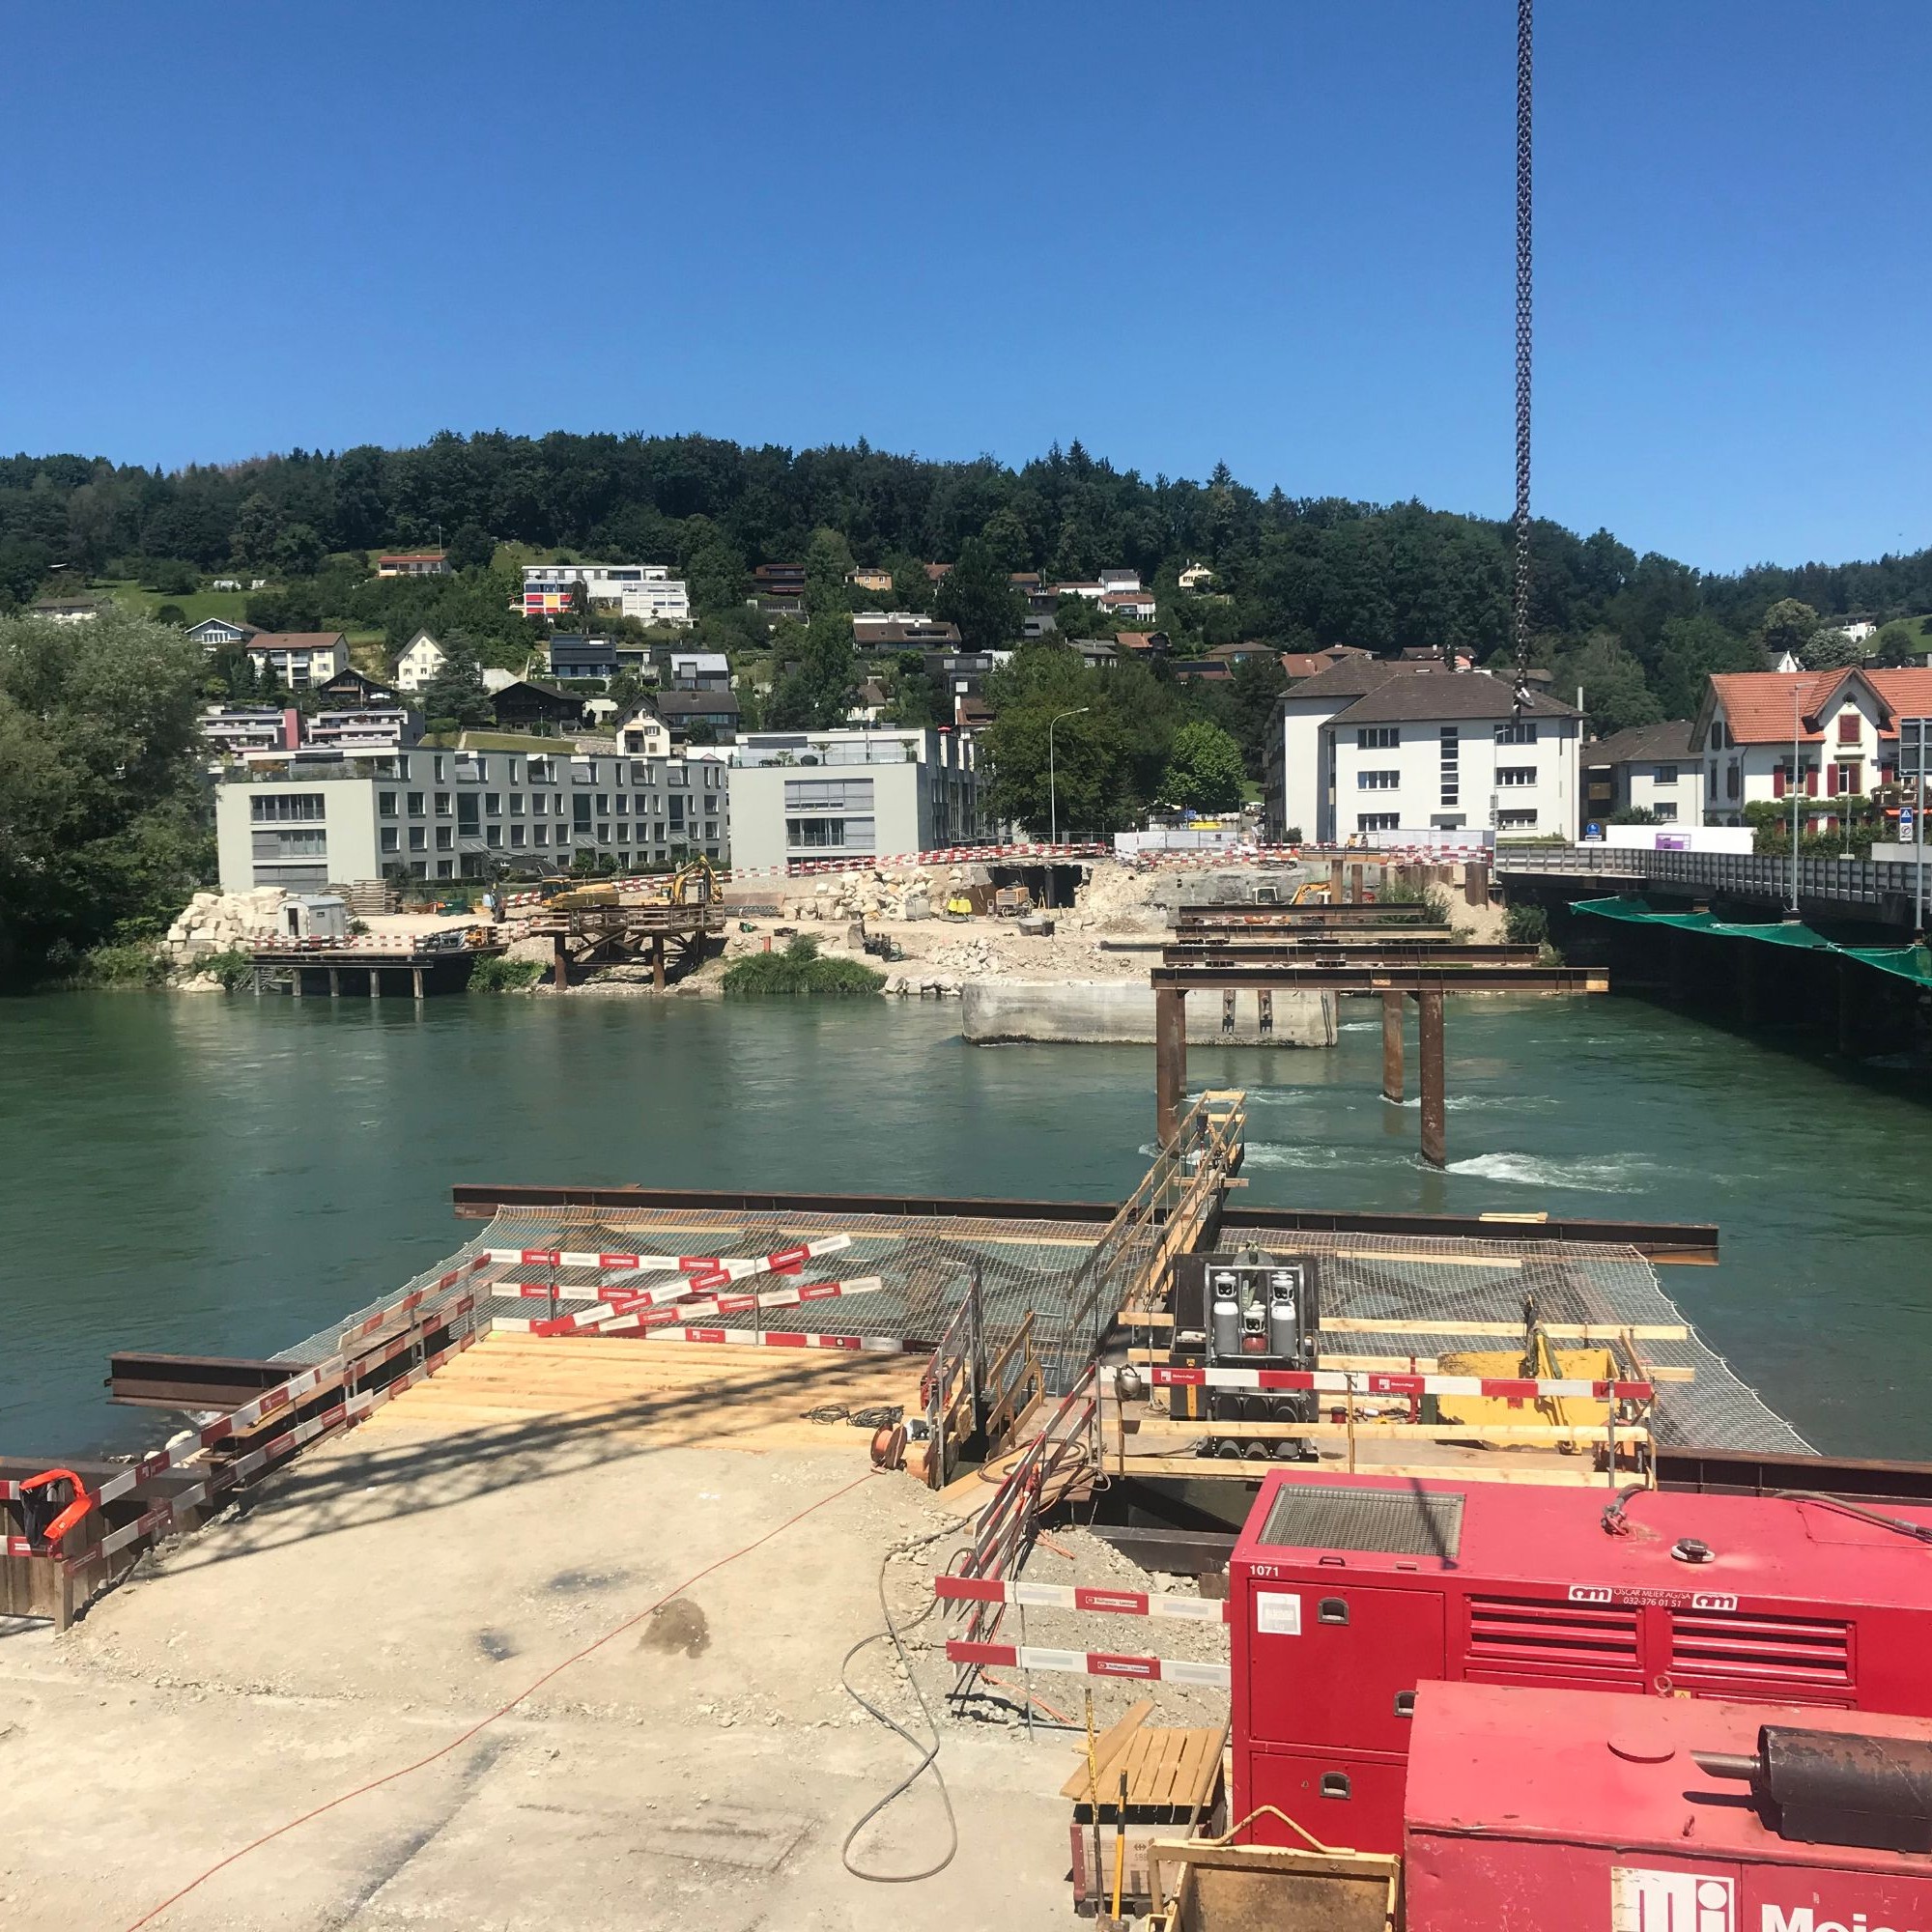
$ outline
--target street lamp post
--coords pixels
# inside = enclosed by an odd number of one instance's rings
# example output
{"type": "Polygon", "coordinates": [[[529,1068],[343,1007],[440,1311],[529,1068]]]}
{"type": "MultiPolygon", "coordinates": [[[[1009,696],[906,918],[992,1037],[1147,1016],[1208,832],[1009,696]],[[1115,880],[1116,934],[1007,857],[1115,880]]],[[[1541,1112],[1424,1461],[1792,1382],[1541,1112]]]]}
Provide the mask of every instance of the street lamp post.
{"type": "Polygon", "coordinates": [[[1057,790],[1053,734],[1058,723],[1068,717],[1085,714],[1092,708],[1083,706],[1065,711],[1051,719],[1049,723],[1049,784],[1050,806],[1050,843],[1057,844],[1057,790]]]}
{"type": "Polygon", "coordinates": [[[1794,920],[1799,919],[1799,847],[1803,785],[1800,698],[1803,680],[1795,678],[1793,686],[1794,723],[1793,726],[1792,795],[1790,875],[1790,895],[1785,917],[1794,920]]]}

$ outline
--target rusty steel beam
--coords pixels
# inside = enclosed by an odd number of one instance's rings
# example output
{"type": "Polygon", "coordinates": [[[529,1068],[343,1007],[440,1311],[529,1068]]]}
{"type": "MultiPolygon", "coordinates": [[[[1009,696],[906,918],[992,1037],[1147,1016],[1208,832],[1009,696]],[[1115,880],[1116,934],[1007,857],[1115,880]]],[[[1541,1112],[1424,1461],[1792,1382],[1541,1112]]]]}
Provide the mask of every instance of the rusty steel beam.
{"type": "Polygon", "coordinates": [[[657,1188],[639,1186],[459,1183],[451,1189],[453,1210],[459,1218],[488,1219],[499,1212],[569,1208],[602,1210],[647,1210],[797,1213],[801,1215],[871,1214],[903,1217],[1036,1220],[1105,1226],[1117,1212],[1120,1203],[1015,1198],[974,1198],[657,1188]]]}
{"type": "Polygon", "coordinates": [[[1452,1239],[1510,1243],[1558,1242],[1630,1247],[1658,1264],[1715,1264],[1719,1260],[1719,1229],[1715,1225],[1611,1221],[1555,1216],[1505,1216],[1249,1206],[1244,1203],[1225,1209],[1218,1238],[1226,1246],[1256,1236],[1298,1233],[1452,1239]]]}
{"type": "Polygon", "coordinates": [[[120,1404],[172,1408],[233,1409],[295,1374],[295,1365],[259,1359],[169,1354],[119,1350],[110,1355],[107,1384],[111,1400],[120,1404]]]}
{"type": "Polygon", "coordinates": [[[1448,993],[1518,991],[1542,994],[1584,994],[1609,991],[1608,970],[1599,967],[1443,966],[1402,962],[1386,964],[1163,964],[1150,970],[1154,990],[1303,989],[1365,993],[1448,993]]]}
{"type": "Polygon", "coordinates": [[[1287,942],[1194,940],[1169,944],[1162,952],[1163,963],[1173,965],[1200,963],[1299,965],[1324,959],[1352,964],[1365,958],[1384,958],[1395,962],[1451,966],[1535,965],[1542,954],[1536,946],[1453,944],[1442,941],[1367,933],[1321,937],[1309,936],[1287,942]]]}
{"type": "Polygon", "coordinates": [[[1448,921],[1433,918],[1422,903],[1396,901],[1369,901],[1264,906],[1258,905],[1179,907],[1176,912],[1176,927],[1228,925],[1249,927],[1298,927],[1303,925],[1398,923],[1446,928],[1448,921]]]}

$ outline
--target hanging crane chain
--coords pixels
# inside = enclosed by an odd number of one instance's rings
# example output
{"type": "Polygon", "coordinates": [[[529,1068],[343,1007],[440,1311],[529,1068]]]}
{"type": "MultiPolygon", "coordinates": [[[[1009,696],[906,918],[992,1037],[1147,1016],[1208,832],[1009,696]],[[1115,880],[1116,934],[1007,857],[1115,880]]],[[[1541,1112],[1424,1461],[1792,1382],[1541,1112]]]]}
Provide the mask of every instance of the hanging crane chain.
{"type": "Polygon", "coordinates": [[[1530,519],[1533,256],[1532,135],[1533,0],[1518,0],[1516,355],[1516,457],[1515,547],[1512,623],[1515,668],[1515,704],[1519,713],[1526,700],[1530,654],[1530,519]]]}

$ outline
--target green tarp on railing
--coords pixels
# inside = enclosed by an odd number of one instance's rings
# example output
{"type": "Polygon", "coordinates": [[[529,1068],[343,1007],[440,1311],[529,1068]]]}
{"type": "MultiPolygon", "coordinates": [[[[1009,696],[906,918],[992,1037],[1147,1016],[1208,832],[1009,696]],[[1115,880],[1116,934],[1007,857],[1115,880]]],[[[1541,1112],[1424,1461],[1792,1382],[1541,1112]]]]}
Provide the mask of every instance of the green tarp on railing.
{"type": "Polygon", "coordinates": [[[1611,897],[1572,903],[1571,911],[1632,923],[1673,927],[1712,935],[1833,953],[1923,986],[1932,986],[1932,954],[1923,944],[1893,947],[1851,947],[1835,943],[1798,921],[1762,923],[1726,923],[1708,913],[1660,911],[1635,898],[1611,897]]]}

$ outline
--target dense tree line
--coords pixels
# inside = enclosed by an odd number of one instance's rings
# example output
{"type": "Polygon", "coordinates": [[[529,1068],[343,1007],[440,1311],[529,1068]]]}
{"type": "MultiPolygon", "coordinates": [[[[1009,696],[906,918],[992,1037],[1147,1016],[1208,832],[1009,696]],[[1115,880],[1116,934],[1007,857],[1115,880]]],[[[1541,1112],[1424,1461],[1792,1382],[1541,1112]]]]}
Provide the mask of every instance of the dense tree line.
{"type": "MultiPolygon", "coordinates": [[[[1424,507],[1257,494],[1218,468],[1206,483],[1116,470],[1075,442],[1013,469],[989,460],[945,464],[856,446],[798,451],[703,437],[440,435],[416,449],[311,452],[168,472],[76,456],[0,459],[0,600],[25,601],[54,563],[95,575],[129,561],[158,584],[165,570],[242,568],[285,585],[269,616],[376,619],[397,643],[416,622],[450,623],[510,654],[523,637],[487,567],[501,543],[673,563],[689,578],[697,608],[727,628],[758,562],[802,560],[829,536],[841,556],[891,570],[894,590],[874,601],[943,606],[983,642],[1017,622],[980,570],[934,593],[920,563],[963,559],[1075,580],[1108,565],[1134,566],[1161,596],[1161,620],[1182,653],[1246,638],[1293,647],[1346,642],[1378,651],[1453,647],[1488,661],[1507,643],[1511,548],[1505,525],[1424,507]],[[448,583],[359,588],[339,574],[344,554],[441,540],[464,575],[448,583]],[[1177,574],[1191,560],[1214,571],[1210,596],[1180,596],[1177,574]]],[[[1706,670],[1758,663],[1766,612],[1799,600],[1827,620],[1860,612],[1885,618],[1932,610],[1932,550],[1839,565],[1763,566],[1725,577],[1544,522],[1534,531],[1534,618],[1540,658],[1563,686],[1581,680],[1606,726],[1686,710],[1706,670]]]]}

